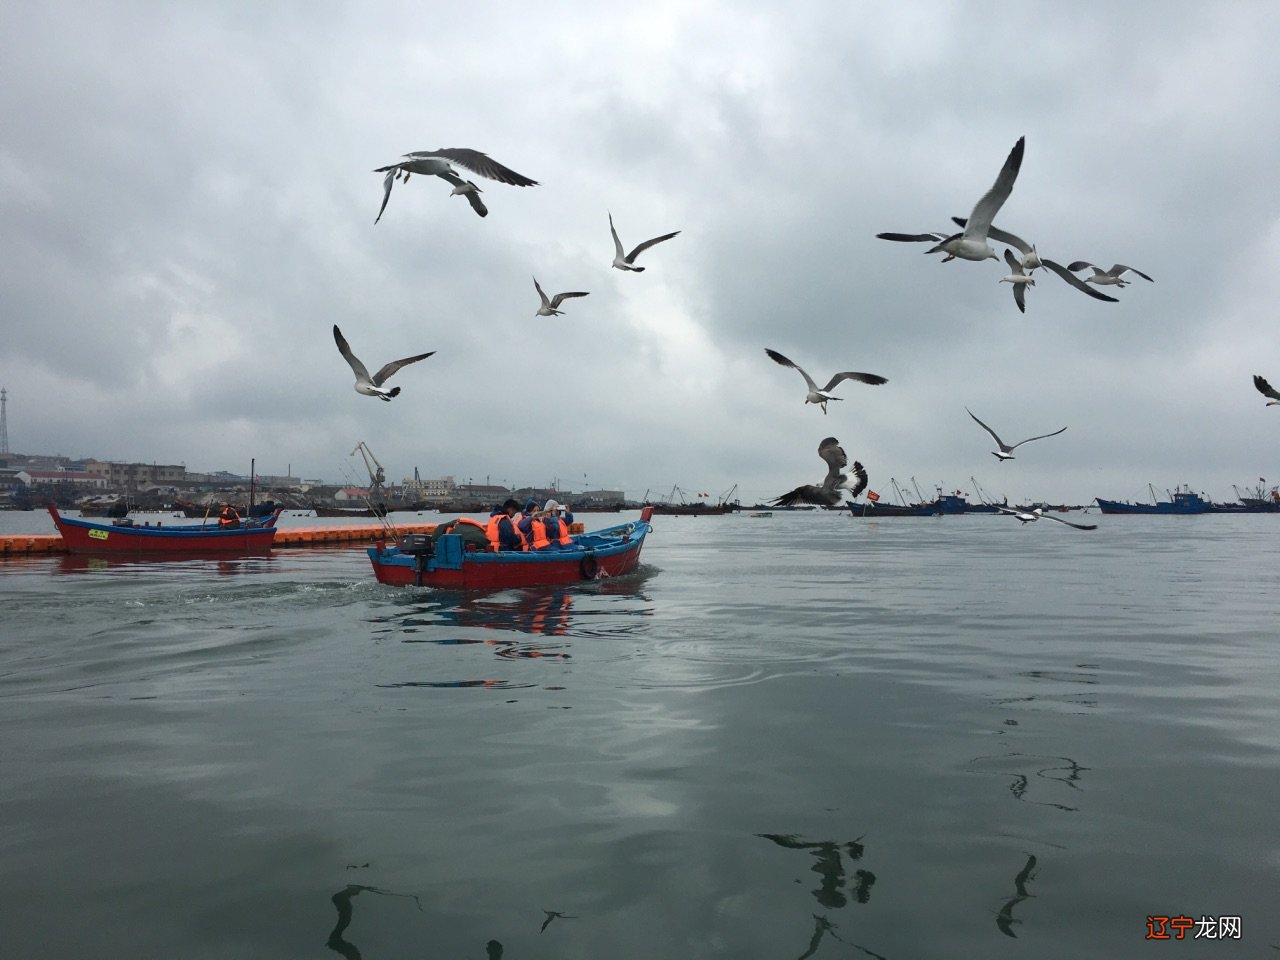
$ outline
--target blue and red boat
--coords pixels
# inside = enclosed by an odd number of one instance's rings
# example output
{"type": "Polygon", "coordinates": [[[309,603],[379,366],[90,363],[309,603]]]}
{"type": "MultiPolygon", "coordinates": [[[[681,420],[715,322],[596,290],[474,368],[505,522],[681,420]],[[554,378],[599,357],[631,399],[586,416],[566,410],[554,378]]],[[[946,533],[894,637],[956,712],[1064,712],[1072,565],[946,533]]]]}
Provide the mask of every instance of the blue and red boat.
{"type": "Polygon", "coordinates": [[[467,544],[459,534],[444,533],[434,538],[424,534],[404,534],[396,546],[380,542],[367,551],[378,582],[398,586],[427,586],[445,589],[492,589],[572,583],[625,575],[637,568],[645,536],[651,531],[652,507],[645,507],[637,520],[573,536],[571,545],[536,551],[494,551],[467,544]]]}
{"type": "Polygon", "coordinates": [[[1174,491],[1169,500],[1155,501],[1149,504],[1110,500],[1098,497],[1095,499],[1100,511],[1105,514],[1194,515],[1212,512],[1213,504],[1208,500],[1189,490],[1179,488],[1174,491]]]}
{"type": "Polygon", "coordinates": [[[69,552],[79,554],[97,554],[131,556],[162,555],[170,556],[235,555],[264,554],[270,550],[276,533],[276,522],[284,508],[278,508],[266,517],[248,518],[235,527],[224,527],[215,521],[207,524],[180,524],[166,526],[160,523],[139,525],[129,520],[101,523],[63,517],[54,505],[48,505],[48,510],[69,552]]]}

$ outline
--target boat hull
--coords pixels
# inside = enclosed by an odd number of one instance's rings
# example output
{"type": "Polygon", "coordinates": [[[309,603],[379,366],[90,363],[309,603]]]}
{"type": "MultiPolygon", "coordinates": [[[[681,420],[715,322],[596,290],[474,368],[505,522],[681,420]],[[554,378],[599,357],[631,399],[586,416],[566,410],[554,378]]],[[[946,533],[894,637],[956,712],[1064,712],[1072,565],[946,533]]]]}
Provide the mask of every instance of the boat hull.
{"type": "Polygon", "coordinates": [[[1162,515],[1196,515],[1210,512],[1211,508],[1210,502],[1193,493],[1174,493],[1172,500],[1146,504],[1139,504],[1095,498],[1100,511],[1104,514],[1120,515],[1129,514],[1162,515]]]}
{"type": "Polygon", "coordinates": [[[81,554],[144,556],[142,555],[195,556],[215,554],[220,556],[265,554],[270,551],[276,530],[275,525],[279,512],[253,526],[245,525],[233,530],[198,525],[142,526],[103,524],[63,517],[50,505],[49,510],[69,553],[81,554]]]}
{"type": "Polygon", "coordinates": [[[571,547],[539,551],[468,552],[455,534],[439,537],[433,555],[409,553],[397,546],[377,545],[367,549],[376,579],[381,583],[396,586],[426,586],[440,589],[489,590],[528,586],[557,585],[622,576],[635,570],[639,563],[644,538],[651,529],[647,510],[638,521],[575,536],[571,547]]]}

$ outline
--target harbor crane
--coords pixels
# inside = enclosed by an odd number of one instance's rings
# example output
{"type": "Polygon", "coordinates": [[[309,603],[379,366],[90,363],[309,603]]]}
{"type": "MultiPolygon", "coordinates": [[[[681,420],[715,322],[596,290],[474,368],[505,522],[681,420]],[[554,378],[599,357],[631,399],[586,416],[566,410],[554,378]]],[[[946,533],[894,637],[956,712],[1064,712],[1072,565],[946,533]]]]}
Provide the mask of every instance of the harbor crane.
{"type": "Polygon", "coordinates": [[[360,440],[350,456],[354,457],[357,452],[361,454],[370,479],[369,490],[369,500],[373,502],[377,498],[382,496],[385,479],[385,470],[364,442],[360,440]]]}

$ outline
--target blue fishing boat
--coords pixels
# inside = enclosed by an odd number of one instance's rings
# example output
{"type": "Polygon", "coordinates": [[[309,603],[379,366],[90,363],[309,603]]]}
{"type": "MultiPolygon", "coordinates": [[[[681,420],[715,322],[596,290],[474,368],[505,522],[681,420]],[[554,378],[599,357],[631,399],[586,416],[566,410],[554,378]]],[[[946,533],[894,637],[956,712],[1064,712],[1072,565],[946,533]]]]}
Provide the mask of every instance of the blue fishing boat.
{"type": "Polygon", "coordinates": [[[51,503],[47,508],[69,552],[76,554],[196,556],[208,554],[229,555],[248,555],[269,552],[276,532],[276,522],[284,508],[278,508],[268,517],[247,519],[234,526],[220,524],[216,521],[205,524],[138,524],[127,519],[108,524],[63,517],[51,503]]]}
{"type": "Polygon", "coordinates": [[[393,546],[382,541],[367,549],[378,582],[398,586],[428,586],[446,589],[494,589],[571,583],[624,575],[636,569],[646,534],[651,531],[652,506],[643,508],[639,520],[573,536],[571,545],[536,551],[492,551],[467,542],[457,533],[443,533],[435,537],[424,534],[406,534],[393,546]]]}
{"type": "Polygon", "coordinates": [[[1109,500],[1099,497],[1095,498],[1101,512],[1105,514],[1187,515],[1193,515],[1211,512],[1213,506],[1210,501],[1187,489],[1178,488],[1172,493],[1169,500],[1161,501],[1155,500],[1153,491],[1153,502],[1148,504],[1109,500]]]}

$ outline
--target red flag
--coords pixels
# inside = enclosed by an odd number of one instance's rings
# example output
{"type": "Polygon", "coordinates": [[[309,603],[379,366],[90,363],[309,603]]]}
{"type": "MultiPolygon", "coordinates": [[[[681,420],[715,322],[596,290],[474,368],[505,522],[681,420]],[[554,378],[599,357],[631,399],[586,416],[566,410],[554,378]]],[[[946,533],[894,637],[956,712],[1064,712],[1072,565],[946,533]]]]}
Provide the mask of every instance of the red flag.
{"type": "Polygon", "coordinates": [[[880,498],[879,494],[873,490],[868,489],[866,493],[866,499],[871,502],[877,502],[880,498]]]}

